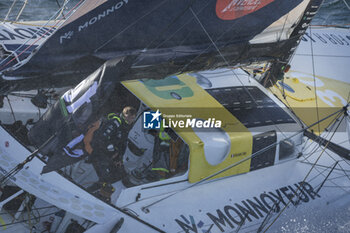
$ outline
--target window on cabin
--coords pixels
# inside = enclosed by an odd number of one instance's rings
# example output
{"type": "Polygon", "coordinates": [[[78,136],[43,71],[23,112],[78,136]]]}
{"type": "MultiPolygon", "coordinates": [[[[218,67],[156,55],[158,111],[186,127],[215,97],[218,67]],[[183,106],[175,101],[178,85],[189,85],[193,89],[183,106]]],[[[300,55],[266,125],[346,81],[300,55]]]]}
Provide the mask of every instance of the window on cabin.
{"type": "Polygon", "coordinates": [[[279,144],[279,160],[282,160],[287,159],[294,155],[295,149],[294,141],[290,139],[284,139],[286,140],[281,140],[279,144]]]}

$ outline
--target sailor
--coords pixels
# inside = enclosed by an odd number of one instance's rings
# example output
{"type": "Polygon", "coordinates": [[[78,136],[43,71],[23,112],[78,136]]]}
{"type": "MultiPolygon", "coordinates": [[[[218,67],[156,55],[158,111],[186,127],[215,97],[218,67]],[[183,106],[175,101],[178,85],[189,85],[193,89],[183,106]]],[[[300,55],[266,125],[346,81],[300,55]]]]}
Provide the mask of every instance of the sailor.
{"type": "Polygon", "coordinates": [[[182,169],[185,162],[186,158],[183,157],[185,153],[188,157],[188,152],[185,152],[186,148],[181,138],[177,137],[171,138],[168,133],[164,129],[162,125],[158,134],[155,138],[153,156],[152,166],[150,170],[149,174],[151,181],[163,180],[171,177],[178,173],[182,169]]]}
{"type": "Polygon", "coordinates": [[[124,155],[124,164],[127,175],[123,180],[124,185],[128,187],[145,183],[167,179],[187,169],[188,153],[188,148],[178,136],[174,134],[172,139],[162,126],[159,130],[153,129],[149,129],[145,134],[148,142],[153,144],[148,145],[147,143],[140,141],[145,139],[136,135],[143,135],[134,128],[140,125],[136,124],[131,132],[129,136],[128,149],[124,155]],[[137,131],[137,132],[134,138],[133,131],[137,131]]]}
{"type": "Polygon", "coordinates": [[[126,142],[127,138],[131,125],[135,119],[136,111],[133,107],[128,106],[123,109],[122,114],[109,113],[107,117],[103,117],[89,126],[89,128],[85,134],[81,133],[76,135],[63,149],[64,153],[69,156],[73,158],[85,157],[86,155],[90,155],[90,158],[95,156],[98,154],[105,154],[103,155],[112,154],[115,156],[118,154],[123,154],[125,150],[126,146],[126,142]]]}
{"type": "Polygon", "coordinates": [[[153,179],[158,180],[162,180],[170,177],[171,173],[170,168],[170,147],[171,139],[167,132],[166,134],[162,123],[158,134],[155,138],[153,154],[153,160],[152,165],[151,172],[153,179]]]}
{"type": "MultiPolygon", "coordinates": [[[[167,135],[164,137],[160,137],[161,133],[157,130],[151,129],[146,132],[153,138],[152,143],[152,148],[147,148],[151,151],[151,154],[147,155],[144,153],[137,153],[137,150],[142,152],[142,149],[134,149],[138,146],[134,143],[132,148],[130,145],[131,144],[130,140],[128,146],[131,152],[140,157],[139,161],[135,161],[136,165],[128,167],[130,163],[125,162],[125,168],[128,173],[129,171],[129,180],[130,184],[127,183],[126,186],[131,186],[144,183],[165,179],[170,176],[169,163],[169,141],[170,139],[165,132],[161,135],[167,135]]],[[[129,159],[132,156],[128,155],[129,159]]]]}
{"type": "Polygon", "coordinates": [[[110,113],[93,124],[87,132],[84,138],[85,149],[89,155],[89,161],[92,163],[99,178],[99,182],[90,187],[89,186],[89,191],[95,191],[100,188],[118,181],[122,178],[124,171],[123,172],[122,156],[125,150],[127,141],[128,133],[136,116],[136,110],[132,107],[128,106],[123,109],[122,114],[110,113]]]}

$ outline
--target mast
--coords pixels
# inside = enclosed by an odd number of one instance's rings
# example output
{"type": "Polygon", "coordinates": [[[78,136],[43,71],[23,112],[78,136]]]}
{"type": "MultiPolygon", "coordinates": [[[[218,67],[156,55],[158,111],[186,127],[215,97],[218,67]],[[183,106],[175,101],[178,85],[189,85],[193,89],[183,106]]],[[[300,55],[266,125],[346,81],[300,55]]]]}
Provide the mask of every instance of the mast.
{"type": "Polygon", "coordinates": [[[303,14],[301,17],[301,19],[294,29],[282,50],[284,55],[278,59],[273,61],[269,70],[265,75],[261,82],[265,87],[270,87],[274,85],[277,81],[283,79],[284,73],[288,72],[289,68],[290,68],[289,64],[292,58],[293,54],[300,42],[302,37],[305,33],[313,18],[316,14],[323,1],[324,0],[310,0],[310,1],[303,14]]]}

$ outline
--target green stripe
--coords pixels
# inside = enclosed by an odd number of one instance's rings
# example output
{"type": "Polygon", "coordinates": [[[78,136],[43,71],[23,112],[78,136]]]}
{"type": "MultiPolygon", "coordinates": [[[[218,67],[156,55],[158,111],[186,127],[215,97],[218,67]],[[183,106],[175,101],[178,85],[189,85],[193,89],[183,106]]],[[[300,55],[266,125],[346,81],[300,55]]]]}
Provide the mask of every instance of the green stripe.
{"type": "Polygon", "coordinates": [[[152,171],[161,171],[169,173],[169,170],[164,168],[152,168],[152,171]]]}
{"type": "Polygon", "coordinates": [[[4,230],[6,230],[7,229],[5,221],[0,217],[0,222],[4,230]]]}
{"type": "Polygon", "coordinates": [[[114,113],[109,113],[107,116],[108,120],[112,119],[115,115],[116,117],[116,114],[114,113]]]}
{"type": "Polygon", "coordinates": [[[64,102],[63,98],[60,98],[60,105],[62,114],[66,117],[68,116],[68,114],[65,103],[64,102]]]}
{"type": "Polygon", "coordinates": [[[119,123],[121,123],[121,119],[116,115],[118,114],[113,113],[109,113],[107,116],[108,120],[115,119],[117,119],[119,123]]]}

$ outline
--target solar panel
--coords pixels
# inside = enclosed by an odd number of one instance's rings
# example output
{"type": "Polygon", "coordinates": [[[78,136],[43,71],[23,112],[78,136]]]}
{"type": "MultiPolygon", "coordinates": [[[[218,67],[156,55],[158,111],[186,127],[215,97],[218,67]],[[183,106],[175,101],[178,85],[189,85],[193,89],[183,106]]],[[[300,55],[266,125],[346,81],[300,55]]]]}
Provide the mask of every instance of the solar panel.
{"type": "Polygon", "coordinates": [[[264,126],[277,124],[292,123],[296,122],[279,106],[269,97],[258,88],[254,86],[249,86],[245,88],[241,87],[229,87],[210,89],[205,90],[212,96],[240,121],[248,128],[264,126]]]}

